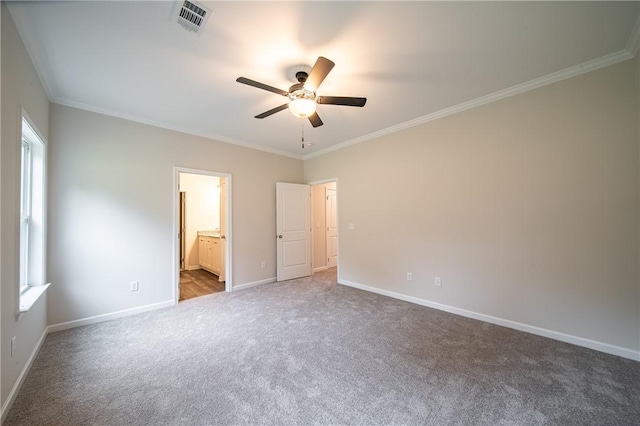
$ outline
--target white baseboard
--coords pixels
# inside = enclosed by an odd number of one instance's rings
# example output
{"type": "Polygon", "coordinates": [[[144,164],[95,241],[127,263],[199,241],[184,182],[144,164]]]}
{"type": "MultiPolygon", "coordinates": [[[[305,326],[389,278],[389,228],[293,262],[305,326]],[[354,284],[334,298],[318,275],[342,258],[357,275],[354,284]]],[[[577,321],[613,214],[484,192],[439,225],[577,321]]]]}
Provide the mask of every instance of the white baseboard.
{"type": "Polygon", "coordinates": [[[110,320],[175,305],[175,301],[172,300],[120,311],[62,323],[47,326],[31,354],[2,407],[0,414],[0,423],[3,423],[33,363],[43,344],[47,334],[49,333],[110,320]]]}
{"type": "Polygon", "coordinates": [[[327,266],[324,266],[320,267],[314,268],[313,272],[315,273],[316,272],[322,271],[328,269],[328,267],[327,266]]]}
{"type": "Polygon", "coordinates": [[[114,312],[71,321],[61,323],[48,326],[47,328],[47,332],[55,332],[77,327],[101,322],[119,318],[149,311],[172,306],[176,304],[176,302],[170,299],[169,301],[161,302],[154,304],[123,310],[114,312]]]}
{"type": "Polygon", "coordinates": [[[618,356],[636,361],[640,361],[640,351],[635,351],[630,349],[588,339],[529,325],[471,311],[410,296],[357,283],[346,280],[339,279],[338,283],[344,285],[375,293],[416,304],[470,318],[541,336],[587,348],[618,356]]]}
{"type": "Polygon", "coordinates": [[[231,291],[242,290],[261,285],[276,282],[276,277],[266,279],[262,280],[233,286],[231,291]]]}
{"type": "Polygon", "coordinates": [[[48,326],[43,332],[40,338],[22,370],[3,405],[2,406],[0,416],[0,424],[4,422],[13,403],[27,375],[31,368],[33,363],[43,344],[48,333],[48,326]]]}

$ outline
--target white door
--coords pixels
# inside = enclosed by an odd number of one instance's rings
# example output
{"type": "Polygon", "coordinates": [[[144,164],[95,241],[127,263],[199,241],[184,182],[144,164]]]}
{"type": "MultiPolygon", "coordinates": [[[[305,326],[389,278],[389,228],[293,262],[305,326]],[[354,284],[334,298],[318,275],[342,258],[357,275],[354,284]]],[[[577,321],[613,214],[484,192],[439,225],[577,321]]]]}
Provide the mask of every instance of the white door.
{"type": "Polygon", "coordinates": [[[220,179],[220,233],[221,237],[220,242],[220,265],[219,282],[226,282],[226,263],[227,241],[226,234],[227,236],[227,185],[226,178],[222,177],[220,179]]]}
{"type": "Polygon", "coordinates": [[[277,282],[311,275],[311,253],[310,186],[306,185],[276,182],[276,195],[277,209],[276,213],[277,266],[277,282]]]}
{"type": "Polygon", "coordinates": [[[337,199],[335,186],[334,188],[326,187],[326,224],[327,228],[326,239],[327,263],[327,267],[336,267],[338,258],[338,233],[337,210],[337,199]]]}

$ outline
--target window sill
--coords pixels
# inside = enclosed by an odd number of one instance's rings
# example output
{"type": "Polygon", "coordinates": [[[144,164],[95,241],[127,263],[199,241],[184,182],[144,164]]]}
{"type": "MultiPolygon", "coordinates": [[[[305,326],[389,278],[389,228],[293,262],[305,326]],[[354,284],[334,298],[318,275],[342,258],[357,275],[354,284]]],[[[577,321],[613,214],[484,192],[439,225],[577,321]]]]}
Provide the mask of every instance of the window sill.
{"type": "Polygon", "coordinates": [[[29,286],[20,296],[19,312],[17,313],[20,315],[28,311],[35,303],[40,297],[47,289],[50,285],[50,283],[37,286],[29,286]]]}

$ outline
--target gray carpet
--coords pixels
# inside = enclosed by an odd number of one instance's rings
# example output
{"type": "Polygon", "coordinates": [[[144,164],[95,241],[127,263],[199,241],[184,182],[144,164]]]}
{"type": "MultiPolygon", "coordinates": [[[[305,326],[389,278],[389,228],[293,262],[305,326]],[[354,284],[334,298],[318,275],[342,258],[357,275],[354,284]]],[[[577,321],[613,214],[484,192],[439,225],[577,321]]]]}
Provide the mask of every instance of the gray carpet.
{"type": "Polygon", "coordinates": [[[489,425],[568,424],[627,425],[640,423],[640,363],[335,284],[335,269],[308,278],[272,284],[233,293],[220,293],[186,301],[175,307],[52,334],[48,336],[7,418],[6,425],[164,425],[263,424],[267,425],[354,424],[364,425],[391,424],[480,424],[489,425]]]}

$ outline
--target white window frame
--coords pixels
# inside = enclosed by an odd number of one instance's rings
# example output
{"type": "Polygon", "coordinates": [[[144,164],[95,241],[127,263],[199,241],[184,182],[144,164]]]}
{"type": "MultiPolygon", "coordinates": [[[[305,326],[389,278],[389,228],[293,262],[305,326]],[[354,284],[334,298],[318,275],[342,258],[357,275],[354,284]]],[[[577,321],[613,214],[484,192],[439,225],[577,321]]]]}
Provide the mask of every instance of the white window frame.
{"type": "Polygon", "coordinates": [[[31,173],[32,169],[32,149],[31,144],[26,138],[23,131],[21,154],[21,175],[20,198],[20,253],[19,286],[21,295],[28,289],[29,277],[29,224],[31,213],[31,204],[32,190],[31,183],[32,177],[31,173]]]}
{"type": "Polygon", "coordinates": [[[18,300],[18,317],[29,310],[50,285],[46,280],[46,190],[47,186],[46,177],[46,141],[25,112],[23,111],[21,123],[20,178],[20,222],[18,300]]]}

